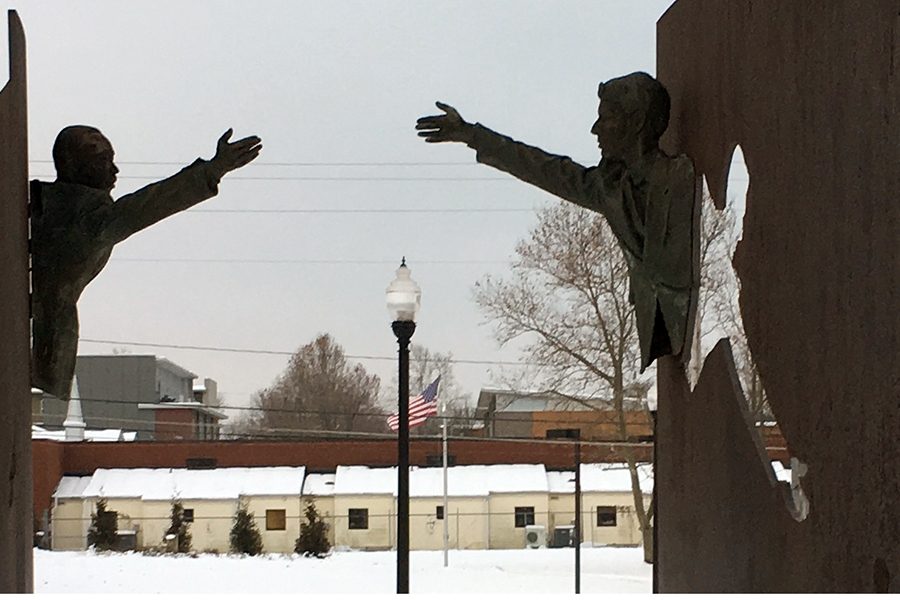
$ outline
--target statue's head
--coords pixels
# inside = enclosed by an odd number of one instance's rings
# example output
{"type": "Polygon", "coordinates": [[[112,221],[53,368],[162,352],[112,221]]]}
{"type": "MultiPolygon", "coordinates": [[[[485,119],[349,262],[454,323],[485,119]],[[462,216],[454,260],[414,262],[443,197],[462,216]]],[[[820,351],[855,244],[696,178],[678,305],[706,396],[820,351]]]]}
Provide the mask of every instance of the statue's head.
{"type": "Polygon", "coordinates": [[[599,101],[598,118],[591,130],[596,136],[605,157],[623,159],[648,152],[658,147],[658,142],[668,125],[670,106],[670,99],[668,93],[661,83],[646,73],[637,72],[625,76],[613,79],[599,85],[598,92],[599,101]]]}
{"type": "Polygon", "coordinates": [[[72,125],[64,128],[58,135],[54,144],[52,154],[57,173],[57,181],[79,184],[109,192],[115,186],[118,169],[114,163],[114,151],[108,139],[97,128],[81,125],[72,125]]]}

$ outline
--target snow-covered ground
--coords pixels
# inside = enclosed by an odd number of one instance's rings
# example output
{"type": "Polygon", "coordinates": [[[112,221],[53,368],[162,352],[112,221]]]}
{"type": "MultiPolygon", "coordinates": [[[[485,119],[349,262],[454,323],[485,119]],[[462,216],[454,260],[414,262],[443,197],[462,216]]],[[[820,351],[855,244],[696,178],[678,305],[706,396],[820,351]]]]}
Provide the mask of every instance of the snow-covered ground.
{"type": "MultiPolygon", "coordinates": [[[[323,560],[277,555],[243,558],[228,556],[171,557],[134,554],[95,554],[91,552],[73,552],[34,550],[35,593],[247,593],[358,593],[390,594],[395,592],[396,557],[393,552],[338,552],[323,560]]],[[[574,548],[472,551],[449,551],[449,567],[444,568],[442,552],[415,551],[410,556],[410,588],[413,593],[572,593],[574,589],[574,548]]],[[[582,548],[581,589],[583,593],[651,593],[651,566],[643,563],[641,548],[582,548]]]]}

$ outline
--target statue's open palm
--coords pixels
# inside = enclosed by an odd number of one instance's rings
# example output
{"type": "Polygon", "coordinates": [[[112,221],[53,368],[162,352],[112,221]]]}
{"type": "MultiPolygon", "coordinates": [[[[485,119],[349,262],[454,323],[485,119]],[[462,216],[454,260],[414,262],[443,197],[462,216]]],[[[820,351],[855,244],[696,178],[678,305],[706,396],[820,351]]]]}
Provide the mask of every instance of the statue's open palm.
{"type": "Polygon", "coordinates": [[[217,145],[216,154],[212,161],[221,171],[223,174],[241,167],[252,161],[258,156],[261,149],[261,139],[256,136],[250,136],[231,143],[228,141],[233,133],[233,129],[229,129],[219,138],[217,145]]]}
{"type": "Polygon", "coordinates": [[[418,136],[424,138],[426,142],[432,143],[447,142],[468,142],[472,126],[463,120],[458,111],[451,106],[437,101],[435,105],[446,114],[422,117],[417,120],[416,129],[419,130],[418,136]]]}

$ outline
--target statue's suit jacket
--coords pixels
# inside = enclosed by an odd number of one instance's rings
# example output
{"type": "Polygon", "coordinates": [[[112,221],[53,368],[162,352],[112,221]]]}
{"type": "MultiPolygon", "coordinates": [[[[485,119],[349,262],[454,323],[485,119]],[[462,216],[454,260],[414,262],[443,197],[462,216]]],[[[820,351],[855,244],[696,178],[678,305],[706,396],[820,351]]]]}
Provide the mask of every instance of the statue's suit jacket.
{"type": "Polygon", "coordinates": [[[33,315],[32,385],[61,398],[68,398],[74,371],[78,337],[77,301],[88,283],[96,277],[107,263],[114,245],[140,230],[217,194],[219,177],[208,161],[199,159],[173,176],[145,187],[114,201],[108,192],[78,184],[31,181],[32,309],[33,315]]]}
{"type": "Polygon", "coordinates": [[[585,167],[564,156],[554,155],[499,134],[477,123],[472,140],[468,145],[476,150],[478,162],[495,167],[561,198],[604,215],[621,246],[629,266],[631,300],[634,305],[641,353],[641,372],[658,357],[669,353],[677,355],[689,346],[690,326],[688,322],[695,275],[693,265],[694,173],[691,161],[686,156],[669,157],[659,153],[644,176],[627,171],[623,163],[604,159],[596,167],[585,167]]]}

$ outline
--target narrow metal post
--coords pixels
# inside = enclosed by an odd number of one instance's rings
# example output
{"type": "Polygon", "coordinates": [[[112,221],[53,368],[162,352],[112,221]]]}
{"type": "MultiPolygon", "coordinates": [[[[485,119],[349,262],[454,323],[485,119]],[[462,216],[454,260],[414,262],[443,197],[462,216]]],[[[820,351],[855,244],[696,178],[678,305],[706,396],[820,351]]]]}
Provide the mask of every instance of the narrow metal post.
{"type": "Polygon", "coordinates": [[[654,485],[652,495],[653,513],[652,536],[652,594],[659,594],[659,578],[658,571],[659,567],[658,550],[659,511],[658,490],[657,482],[659,481],[658,471],[657,418],[657,410],[650,411],[653,429],[653,471],[654,485]]]}
{"type": "Polygon", "coordinates": [[[398,441],[398,491],[397,504],[398,508],[397,533],[397,594],[409,594],[409,413],[409,347],[410,339],[415,330],[415,323],[411,321],[394,321],[391,327],[398,340],[399,369],[398,374],[398,414],[399,418],[398,441]]]}
{"type": "Polygon", "coordinates": [[[446,410],[446,402],[442,400],[442,453],[443,475],[443,561],[444,567],[448,566],[449,529],[448,492],[448,440],[446,410]]]}
{"type": "Polygon", "coordinates": [[[575,593],[580,595],[580,572],[581,558],[580,554],[582,539],[582,526],[581,477],[580,473],[581,457],[580,430],[576,429],[575,456],[575,525],[575,593]]]}
{"type": "Polygon", "coordinates": [[[581,523],[582,519],[581,510],[581,480],[580,476],[581,456],[580,429],[548,429],[545,434],[547,439],[557,439],[562,438],[575,440],[574,445],[575,485],[575,517],[574,521],[575,553],[575,593],[580,595],[580,551],[582,538],[581,523]]]}

